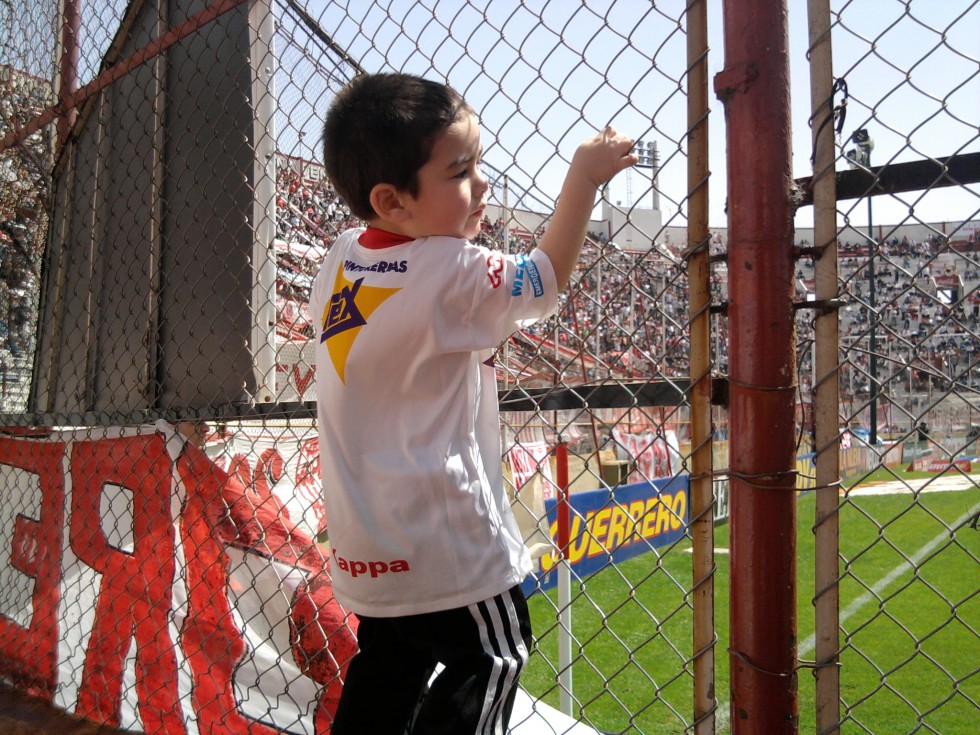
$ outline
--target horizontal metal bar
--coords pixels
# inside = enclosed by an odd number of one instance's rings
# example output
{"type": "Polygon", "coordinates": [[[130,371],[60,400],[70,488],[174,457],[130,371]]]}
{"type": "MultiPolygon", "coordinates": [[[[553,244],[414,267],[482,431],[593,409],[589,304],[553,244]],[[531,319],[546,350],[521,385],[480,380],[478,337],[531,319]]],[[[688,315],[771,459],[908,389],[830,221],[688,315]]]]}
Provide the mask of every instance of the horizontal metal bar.
{"type": "MultiPolygon", "coordinates": [[[[316,402],[223,405],[198,409],[176,407],[156,410],[53,413],[14,413],[0,414],[0,432],[5,427],[92,427],[149,425],[160,419],[173,423],[184,421],[207,421],[218,422],[286,420],[312,421],[317,417],[316,402]]],[[[688,377],[667,380],[620,382],[564,387],[520,388],[498,391],[499,408],[502,413],[519,411],[677,406],[685,404],[690,385],[688,377]]],[[[712,403],[723,406],[727,400],[727,382],[725,378],[712,378],[712,403]]]]}
{"type": "MultiPolygon", "coordinates": [[[[521,411],[676,406],[686,402],[686,395],[690,388],[691,380],[684,378],[638,382],[613,382],[594,385],[524,389],[515,389],[498,392],[500,412],[521,411]]],[[[713,378],[712,383],[712,403],[724,405],[727,395],[727,381],[723,378],[713,378]]]]}
{"type": "MultiPolygon", "coordinates": [[[[867,169],[850,169],[836,172],[837,201],[841,201],[865,197],[971,184],[980,182],[980,153],[968,153],[941,158],[891,164],[867,169]]],[[[813,204],[813,177],[805,177],[794,180],[803,196],[799,206],[809,206],[813,204]]]]}

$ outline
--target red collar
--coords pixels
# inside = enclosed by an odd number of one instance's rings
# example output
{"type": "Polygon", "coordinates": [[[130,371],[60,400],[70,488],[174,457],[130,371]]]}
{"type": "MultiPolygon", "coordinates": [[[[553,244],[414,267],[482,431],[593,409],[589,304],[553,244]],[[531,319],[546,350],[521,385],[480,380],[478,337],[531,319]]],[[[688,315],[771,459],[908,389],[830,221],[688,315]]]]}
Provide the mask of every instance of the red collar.
{"type": "Polygon", "coordinates": [[[409,242],[416,238],[411,237],[389,232],[381,229],[368,226],[365,230],[358,238],[358,243],[362,246],[368,249],[383,249],[409,242]]]}

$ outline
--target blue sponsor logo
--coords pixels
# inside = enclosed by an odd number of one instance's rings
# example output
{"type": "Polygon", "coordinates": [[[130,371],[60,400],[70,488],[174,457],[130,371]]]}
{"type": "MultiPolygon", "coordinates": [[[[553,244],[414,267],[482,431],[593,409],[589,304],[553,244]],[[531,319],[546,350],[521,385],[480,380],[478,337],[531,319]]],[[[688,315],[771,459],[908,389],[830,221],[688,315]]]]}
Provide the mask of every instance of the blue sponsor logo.
{"type": "Polygon", "coordinates": [[[534,261],[528,258],[525,267],[528,279],[532,287],[532,290],[535,297],[541,297],[544,293],[543,285],[540,273],[534,261]]]}
{"type": "Polygon", "coordinates": [[[512,296],[517,297],[523,294],[526,281],[530,284],[534,297],[541,297],[544,293],[543,285],[540,273],[534,261],[525,255],[519,255],[516,260],[517,269],[512,289],[512,296]]]}
{"type": "Polygon", "coordinates": [[[525,268],[527,261],[527,257],[524,255],[519,255],[516,259],[517,270],[516,271],[511,293],[512,297],[519,297],[523,292],[525,273],[525,268]]]}

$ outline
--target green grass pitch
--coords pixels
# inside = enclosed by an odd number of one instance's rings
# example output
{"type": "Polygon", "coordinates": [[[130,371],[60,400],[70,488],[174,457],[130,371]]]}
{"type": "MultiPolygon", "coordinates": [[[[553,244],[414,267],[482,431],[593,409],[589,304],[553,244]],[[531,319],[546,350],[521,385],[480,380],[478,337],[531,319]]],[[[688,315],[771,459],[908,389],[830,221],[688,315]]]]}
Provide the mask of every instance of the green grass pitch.
{"type": "MultiPolygon", "coordinates": [[[[842,733],[976,735],[980,714],[980,531],[970,525],[970,517],[980,511],[980,490],[975,486],[964,491],[850,496],[842,502],[840,516],[842,733]]],[[[649,735],[680,734],[691,727],[693,668],[690,662],[692,621],[690,543],[686,540],[572,582],[574,713],[599,731],[649,735]]],[[[529,599],[538,644],[521,682],[529,693],[559,707],[557,591],[553,590],[529,599]]],[[[814,538],[814,494],[801,494],[798,506],[798,633],[800,659],[812,661],[814,538]]],[[[717,733],[728,733],[729,669],[728,555],[718,552],[715,585],[717,733]]],[[[814,678],[809,668],[799,672],[800,734],[815,733],[814,678]]],[[[727,548],[728,527],[715,528],[715,548],[727,548]]]]}

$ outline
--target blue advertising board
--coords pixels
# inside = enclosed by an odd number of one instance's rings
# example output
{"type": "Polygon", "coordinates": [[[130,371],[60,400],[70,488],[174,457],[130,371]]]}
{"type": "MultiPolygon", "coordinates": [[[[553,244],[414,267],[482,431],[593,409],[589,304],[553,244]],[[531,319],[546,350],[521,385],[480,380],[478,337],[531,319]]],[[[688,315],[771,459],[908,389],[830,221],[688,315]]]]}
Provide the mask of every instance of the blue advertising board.
{"type": "MultiPolygon", "coordinates": [[[[619,562],[676,542],[685,535],[689,520],[689,479],[686,474],[673,477],[572,494],[570,500],[569,559],[573,573],[580,578],[595,573],[611,563],[619,562]]],[[[539,568],[526,579],[522,586],[526,595],[554,587],[557,583],[555,569],[558,559],[557,500],[546,500],[545,507],[555,551],[539,559],[539,568]]]]}

